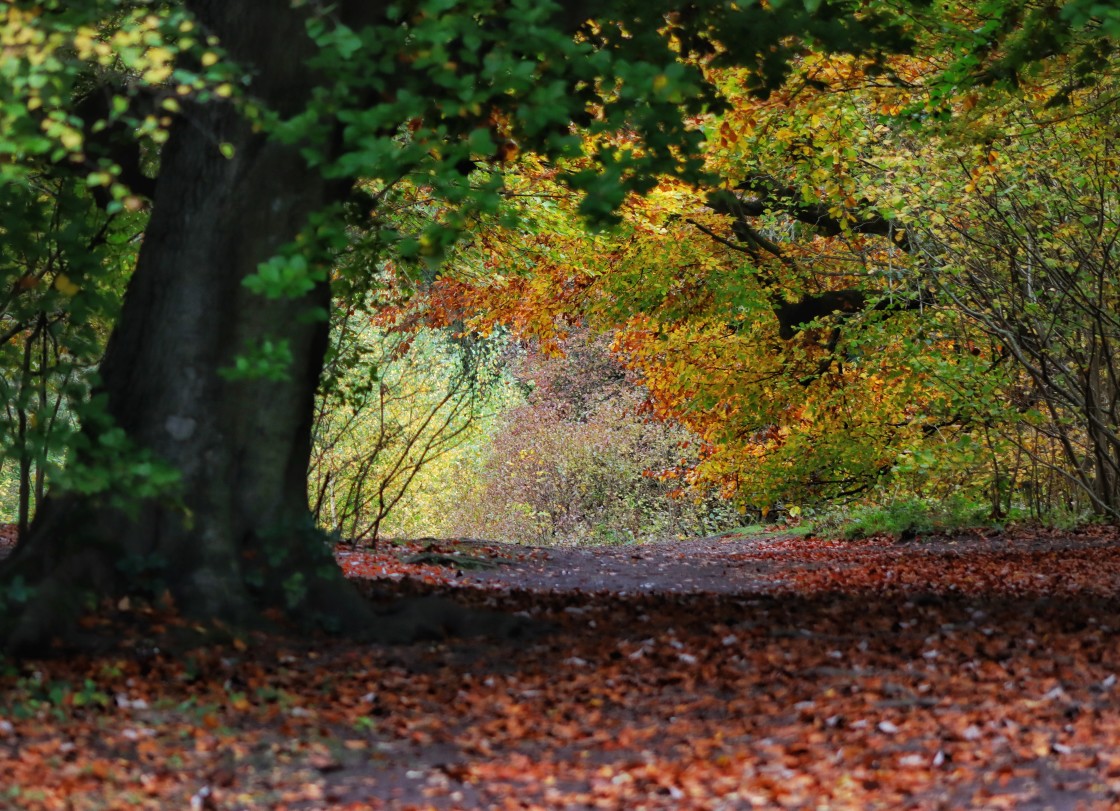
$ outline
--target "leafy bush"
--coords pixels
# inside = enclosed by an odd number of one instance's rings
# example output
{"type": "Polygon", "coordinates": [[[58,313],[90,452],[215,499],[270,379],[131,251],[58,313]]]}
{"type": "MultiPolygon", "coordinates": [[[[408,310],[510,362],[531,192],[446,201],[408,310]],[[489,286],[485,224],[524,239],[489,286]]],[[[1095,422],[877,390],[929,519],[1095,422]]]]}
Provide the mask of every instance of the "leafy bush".
{"type": "Polygon", "coordinates": [[[530,392],[526,403],[504,412],[479,468],[472,475],[478,478],[459,501],[447,523],[454,534],[537,543],[625,543],[653,538],[711,534],[740,520],[730,506],[714,498],[681,490],[674,481],[658,475],[679,465],[697,440],[682,428],[645,418],[639,412],[645,397],[610,356],[606,340],[580,332],[566,342],[563,358],[548,358],[537,352],[527,353],[516,372],[530,392]]]}
{"type": "MultiPolygon", "coordinates": [[[[50,180],[42,177],[31,185],[9,184],[0,200],[0,289],[6,291],[0,299],[0,466],[0,520],[14,520],[26,529],[49,484],[73,485],[56,477],[59,465],[80,437],[76,435],[77,411],[91,408],[87,402],[93,369],[105,347],[110,325],[118,310],[139,242],[135,238],[147,214],[127,210],[109,214],[96,203],[95,196],[76,176],[50,180]]],[[[118,448],[117,458],[124,458],[124,448],[118,448]]],[[[92,417],[85,428],[91,437],[92,417]]],[[[100,490],[108,492],[113,481],[100,490]]],[[[129,496],[127,486],[119,490],[129,496]]]]}
{"type": "Polygon", "coordinates": [[[913,496],[903,496],[886,503],[864,505],[832,510],[819,518],[815,524],[817,535],[837,535],[850,540],[879,534],[906,535],[922,535],[937,532],[946,532],[965,528],[992,525],[988,505],[957,494],[943,500],[928,500],[913,496]]]}

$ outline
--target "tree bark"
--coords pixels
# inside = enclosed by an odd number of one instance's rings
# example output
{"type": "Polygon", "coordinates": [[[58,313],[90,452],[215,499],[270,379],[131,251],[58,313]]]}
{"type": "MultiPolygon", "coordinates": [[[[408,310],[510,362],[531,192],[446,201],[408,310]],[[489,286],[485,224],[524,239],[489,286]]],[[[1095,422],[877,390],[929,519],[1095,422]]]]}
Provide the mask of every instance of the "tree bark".
{"type": "MultiPolygon", "coordinates": [[[[50,493],[40,508],[29,533],[0,571],[0,588],[15,581],[32,587],[31,598],[4,631],[10,647],[35,646],[62,632],[81,606],[80,595],[115,597],[165,586],[185,614],[239,624],[257,621],[263,608],[280,607],[339,626],[368,623],[368,608],[345,581],[322,537],[312,530],[306,487],[313,400],[326,347],[328,324],[307,317],[312,308],[329,308],[330,294],[325,282],[300,300],[268,299],[251,293],[241,282],[300,233],[310,214],[345,195],[349,184],[326,181],[301,158],[297,149],[271,141],[246,122],[232,104],[194,105],[176,122],[163,151],[150,222],[121,315],[101,367],[101,385],[109,415],[136,445],[150,450],[182,472],[178,503],[145,503],[131,516],[86,495],[50,493]],[[231,381],[221,375],[249,345],[267,336],[288,340],[293,360],[287,380],[231,381]],[[233,156],[223,157],[222,144],[233,145],[233,156]]],[[[311,50],[302,15],[285,0],[240,3],[206,0],[191,4],[201,20],[253,77],[250,93],[283,113],[300,109],[316,80],[302,63],[311,50]]]]}

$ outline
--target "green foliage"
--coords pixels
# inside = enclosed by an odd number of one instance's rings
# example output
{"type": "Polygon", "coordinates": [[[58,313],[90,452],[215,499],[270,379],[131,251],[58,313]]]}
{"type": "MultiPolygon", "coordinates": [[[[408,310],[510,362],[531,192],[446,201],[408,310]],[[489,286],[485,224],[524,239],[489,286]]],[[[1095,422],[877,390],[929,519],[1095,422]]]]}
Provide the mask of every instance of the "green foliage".
{"type": "Polygon", "coordinates": [[[246,278],[243,284],[255,293],[270,298],[299,298],[314,289],[317,283],[325,280],[325,276],[315,273],[310,267],[305,257],[299,254],[290,256],[276,256],[259,266],[257,274],[246,278]]]}
{"type": "Polygon", "coordinates": [[[1061,9],[1061,16],[1074,29],[1089,29],[1098,28],[1101,33],[1116,40],[1120,40],[1120,9],[1115,4],[1098,0],[1071,0],[1063,5],[1061,9]]]}
{"type": "Polygon", "coordinates": [[[772,523],[746,525],[724,530],[724,534],[736,536],[747,536],[770,535],[776,534],[803,537],[817,534],[817,527],[815,523],[798,520],[792,523],[787,523],[780,520],[772,523]]]}
{"type": "Polygon", "coordinates": [[[248,347],[236,358],[232,367],[223,368],[218,372],[228,380],[251,380],[284,381],[290,378],[292,359],[290,343],[284,338],[264,338],[256,344],[248,347]]]}
{"type": "Polygon", "coordinates": [[[935,24],[938,32],[937,47],[952,56],[929,84],[930,94],[924,113],[951,119],[954,100],[963,89],[990,86],[1016,91],[1032,84],[1032,80],[1054,59],[1068,60],[1070,82],[1049,95],[1051,102],[1058,105],[1069,101],[1069,92],[1093,85],[1102,74],[1101,67],[1115,53],[1115,42],[1120,36],[1120,14],[1114,4],[1090,0],[1065,0],[1055,3],[1040,4],[1024,0],[985,0],[972,6],[912,5],[917,29],[935,24]]]}
{"type": "Polygon", "coordinates": [[[143,215],[130,213],[104,214],[79,180],[42,178],[29,185],[12,184],[0,205],[0,259],[0,288],[8,291],[0,300],[0,435],[0,461],[8,461],[16,479],[11,508],[25,524],[33,504],[41,500],[47,478],[77,441],[75,416],[88,395],[93,365],[102,353],[109,327],[119,308],[128,264],[136,252],[131,239],[143,226],[143,215]]]}
{"type": "MultiPolygon", "coordinates": [[[[1024,505],[1041,521],[1047,513],[1086,512],[1116,516],[1120,510],[1120,457],[1116,456],[1120,394],[1114,370],[1120,351],[1120,333],[1116,326],[1118,266],[1116,201],[1120,194],[1120,175],[1110,153],[1117,122],[1116,81],[1110,62],[1091,87],[1071,92],[1069,110],[1056,114],[1045,90],[1056,79],[1068,78],[1068,64],[1036,77],[1039,87],[1028,97],[977,106],[969,112],[978,129],[999,127],[1001,142],[980,145],[970,140],[946,146],[953,158],[941,164],[938,181],[964,191],[946,217],[928,191],[917,197],[910,217],[928,255],[937,257],[942,295],[974,330],[988,337],[994,352],[975,351],[989,360],[955,379],[962,413],[985,425],[984,442],[1005,448],[997,457],[1005,489],[1018,491],[1007,506],[1024,505]]],[[[931,171],[909,171],[915,189],[928,188],[931,171]]]]}
{"type": "Polygon", "coordinates": [[[992,525],[988,505],[957,495],[937,501],[904,495],[882,503],[828,511],[815,523],[815,533],[823,535],[837,534],[850,540],[881,534],[909,537],[992,525]]]}
{"type": "Polygon", "coordinates": [[[81,684],[76,686],[65,680],[50,680],[41,673],[37,672],[30,676],[19,678],[15,686],[14,694],[8,697],[8,704],[14,717],[18,719],[33,718],[48,713],[58,719],[66,719],[82,713],[85,708],[105,708],[111,705],[111,698],[96,681],[87,677],[81,684]]]}
{"type": "Polygon", "coordinates": [[[75,433],[71,441],[72,458],[66,466],[55,474],[55,484],[62,490],[84,495],[94,502],[103,502],[134,516],[143,502],[158,500],[173,502],[180,473],[149,450],[139,446],[119,427],[113,424],[104,411],[104,398],[96,397],[87,402],[83,410],[86,430],[75,433]]]}
{"type": "Polygon", "coordinates": [[[516,0],[497,15],[488,0],[452,4],[431,0],[411,7],[393,6],[382,23],[354,29],[326,16],[311,18],[307,29],[319,50],[308,66],[333,79],[316,90],[309,106],[292,117],[271,117],[268,126],[285,142],[299,145],[307,159],[331,177],[365,177],[382,187],[391,187],[407,176],[422,178],[431,195],[452,205],[441,222],[431,222],[419,239],[396,240],[398,253],[408,258],[435,258],[445,252],[474,215],[496,212],[501,204],[501,165],[524,148],[569,161],[583,155],[586,143],[572,134],[571,122],[585,123],[592,135],[631,131],[639,136],[644,149],[619,149],[608,141],[592,153],[596,166],[564,174],[573,187],[585,192],[584,213],[608,219],[626,189],[645,189],[656,172],[695,172],[699,164],[676,150],[695,151],[700,134],[685,127],[678,108],[683,103],[699,111],[700,77],[695,69],[678,64],[663,39],[657,48],[640,54],[631,47],[603,50],[553,25],[556,5],[516,0]],[[339,151],[332,143],[331,120],[341,122],[343,143],[339,151]]]}
{"type": "Polygon", "coordinates": [[[307,594],[307,585],[305,575],[301,572],[294,572],[283,581],[283,588],[285,596],[285,601],[289,608],[295,608],[303,604],[307,594]]]}
{"type": "Polygon", "coordinates": [[[25,604],[30,601],[34,593],[33,587],[29,586],[22,576],[18,576],[10,582],[2,595],[0,595],[0,608],[7,610],[20,605],[25,604]]]}
{"type": "Polygon", "coordinates": [[[151,458],[128,456],[120,431],[94,435],[101,418],[90,414],[84,435],[75,431],[93,383],[91,375],[114,322],[147,218],[144,204],[130,184],[151,181],[143,175],[127,173],[121,155],[153,153],[166,138],[171,117],[187,99],[211,99],[230,73],[196,36],[187,11],[177,8],[152,9],[113,2],[31,4],[8,3],[0,20],[0,178],[5,190],[0,202],[0,297],[0,447],[6,475],[16,475],[14,501],[5,504],[24,526],[49,482],[91,495],[164,493],[173,476],[151,458]],[[63,478],[55,470],[69,456],[74,468],[63,478]],[[176,60],[183,53],[194,55],[195,70],[176,60]],[[159,86],[154,97],[144,91],[159,86]]]}
{"type": "MultiPolygon", "coordinates": [[[[79,3],[8,2],[0,22],[0,39],[4,46],[0,72],[0,154],[15,159],[0,161],[0,180],[14,187],[33,185],[44,164],[70,168],[61,172],[109,192],[108,214],[126,210],[133,191],[121,174],[125,168],[97,146],[95,135],[102,132],[127,132],[154,147],[165,142],[171,118],[188,101],[206,102],[231,96],[232,67],[220,60],[216,43],[200,34],[188,10],[178,5],[151,6],[106,0],[79,3]],[[81,104],[107,91],[106,104],[81,104]]],[[[58,176],[58,167],[48,174],[58,176]]]]}

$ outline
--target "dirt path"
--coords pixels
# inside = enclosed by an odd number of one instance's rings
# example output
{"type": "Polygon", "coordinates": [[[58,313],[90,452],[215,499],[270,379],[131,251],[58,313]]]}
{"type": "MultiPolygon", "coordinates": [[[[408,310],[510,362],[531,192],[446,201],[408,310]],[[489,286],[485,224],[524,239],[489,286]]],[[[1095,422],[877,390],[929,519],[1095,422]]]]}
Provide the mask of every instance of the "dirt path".
{"type": "MultiPolygon", "coordinates": [[[[406,559],[420,549],[475,555],[501,563],[495,569],[468,570],[448,582],[453,585],[578,594],[636,595],[641,593],[754,595],[779,593],[795,587],[823,569],[842,582],[844,571],[896,565],[970,559],[975,556],[1001,556],[1010,561],[1075,550],[1110,547],[1118,543],[1115,531],[1104,527],[1075,532],[1021,530],[1014,533],[980,530],[949,536],[930,536],[904,542],[885,536],[853,541],[820,539],[776,530],[749,535],[729,534],[699,539],[604,547],[531,547],[474,541],[449,540],[408,545],[402,555],[406,559]]],[[[1038,577],[1049,582],[1053,576],[1041,572],[1038,577]]]]}
{"type": "Polygon", "coordinates": [[[784,566],[768,553],[778,553],[792,537],[776,533],[764,536],[746,537],[733,536],[626,546],[589,548],[563,547],[539,549],[529,558],[485,572],[471,572],[469,581],[481,585],[541,591],[607,593],[622,595],[654,592],[671,593],[760,593],[778,588],[783,584],[784,566]]]}
{"type": "MultiPolygon", "coordinates": [[[[1120,536],[1109,528],[1079,532],[980,532],[902,542],[883,537],[853,542],[801,538],[779,533],[604,548],[532,548],[453,542],[426,544],[423,549],[506,561],[493,570],[463,572],[424,588],[554,622],[556,632],[530,643],[454,644],[397,660],[409,672],[469,673],[517,697],[499,715],[547,719],[555,707],[591,721],[579,750],[516,732],[486,754],[443,751],[434,767],[458,778],[429,796],[461,796],[446,807],[499,808],[511,791],[531,808],[613,808],[1102,809],[1120,807],[1120,715],[1111,698],[1120,664],[1120,646],[1112,629],[1120,627],[1120,536]],[[570,781],[563,792],[542,787],[561,773],[570,781]]],[[[460,740],[491,713],[470,711],[443,722],[460,740]]],[[[422,746],[412,752],[413,763],[431,763],[422,746]]],[[[407,797],[407,780],[393,782],[407,797]]]]}

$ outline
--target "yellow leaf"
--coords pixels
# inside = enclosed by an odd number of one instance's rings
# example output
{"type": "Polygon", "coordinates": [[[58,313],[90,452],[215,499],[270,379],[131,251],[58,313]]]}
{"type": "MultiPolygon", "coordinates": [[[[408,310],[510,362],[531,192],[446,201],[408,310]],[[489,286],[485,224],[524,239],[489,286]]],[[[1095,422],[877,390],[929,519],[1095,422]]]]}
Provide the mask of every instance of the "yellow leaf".
{"type": "Polygon", "coordinates": [[[59,137],[62,144],[67,150],[75,151],[81,148],[83,140],[81,132],[75,129],[67,128],[62,131],[59,137]]]}
{"type": "Polygon", "coordinates": [[[67,275],[60,273],[55,279],[53,285],[59,292],[68,297],[74,297],[80,290],[79,286],[73,283],[67,275]]]}
{"type": "Polygon", "coordinates": [[[156,84],[162,83],[172,74],[173,70],[170,64],[165,63],[154,66],[145,71],[143,75],[146,81],[156,84]]]}
{"type": "Polygon", "coordinates": [[[162,47],[153,47],[148,50],[146,54],[149,61],[154,65],[159,65],[168,63],[173,59],[173,55],[169,49],[162,47]]]}

